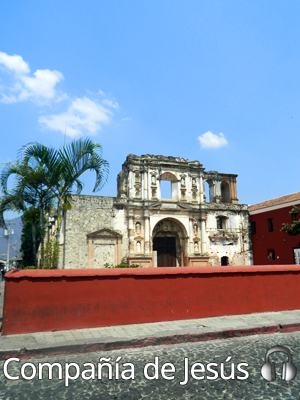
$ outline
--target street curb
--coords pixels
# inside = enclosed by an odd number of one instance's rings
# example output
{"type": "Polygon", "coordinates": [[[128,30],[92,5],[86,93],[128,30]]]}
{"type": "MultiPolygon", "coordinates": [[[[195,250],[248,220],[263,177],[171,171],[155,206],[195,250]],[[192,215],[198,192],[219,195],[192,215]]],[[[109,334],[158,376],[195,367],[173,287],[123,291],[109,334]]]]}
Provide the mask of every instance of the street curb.
{"type": "Polygon", "coordinates": [[[282,324],[239,329],[230,329],[210,332],[189,334],[181,334],[157,337],[145,337],[147,338],[101,343],[96,343],[56,346],[44,348],[32,349],[23,348],[19,350],[0,351],[0,360],[5,360],[13,357],[23,359],[44,357],[45,356],[71,355],[95,352],[116,350],[123,349],[176,344],[192,342],[227,339],[236,337],[240,337],[264,334],[284,333],[300,331],[300,323],[291,323],[289,324],[282,324]]]}

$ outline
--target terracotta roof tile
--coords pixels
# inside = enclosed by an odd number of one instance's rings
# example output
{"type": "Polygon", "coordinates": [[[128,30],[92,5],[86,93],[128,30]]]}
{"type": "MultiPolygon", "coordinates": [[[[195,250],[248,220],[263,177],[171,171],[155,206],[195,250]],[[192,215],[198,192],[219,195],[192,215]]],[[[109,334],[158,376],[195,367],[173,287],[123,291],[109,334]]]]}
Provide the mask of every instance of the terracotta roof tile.
{"type": "Polygon", "coordinates": [[[252,205],[248,206],[248,210],[249,212],[261,209],[278,205],[295,201],[300,200],[300,192],[295,192],[297,193],[294,193],[276,198],[259,203],[252,205]]]}

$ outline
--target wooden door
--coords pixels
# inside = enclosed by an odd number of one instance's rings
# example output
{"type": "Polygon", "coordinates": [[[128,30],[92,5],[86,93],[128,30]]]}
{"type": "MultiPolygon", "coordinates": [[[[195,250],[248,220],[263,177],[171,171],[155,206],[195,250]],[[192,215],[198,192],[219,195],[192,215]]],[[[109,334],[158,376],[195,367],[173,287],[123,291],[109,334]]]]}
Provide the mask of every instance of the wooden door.
{"type": "Polygon", "coordinates": [[[176,267],[176,238],[174,237],[155,237],[153,241],[153,250],[158,252],[157,253],[157,266],[160,267],[176,267]]]}

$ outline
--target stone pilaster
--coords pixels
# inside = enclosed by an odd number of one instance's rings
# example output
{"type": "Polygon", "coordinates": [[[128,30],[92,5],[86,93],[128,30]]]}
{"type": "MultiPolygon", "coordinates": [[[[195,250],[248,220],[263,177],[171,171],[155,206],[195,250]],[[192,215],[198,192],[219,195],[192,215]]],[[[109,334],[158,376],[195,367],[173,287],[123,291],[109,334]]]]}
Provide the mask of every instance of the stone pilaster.
{"type": "Polygon", "coordinates": [[[150,221],[149,212],[147,211],[146,210],[144,215],[145,231],[145,254],[149,254],[150,252],[150,221]]]}

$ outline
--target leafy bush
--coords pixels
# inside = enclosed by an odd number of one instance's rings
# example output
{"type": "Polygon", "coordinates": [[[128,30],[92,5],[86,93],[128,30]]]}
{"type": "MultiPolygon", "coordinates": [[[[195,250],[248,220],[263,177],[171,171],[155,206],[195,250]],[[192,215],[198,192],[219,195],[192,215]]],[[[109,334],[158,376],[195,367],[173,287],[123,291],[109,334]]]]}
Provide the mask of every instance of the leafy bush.
{"type": "Polygon", "coordinates": [[[142,268],[142,266],[138,264],[133,264],[129,265],[122,263],[124,264],[112,265],[114,264],[105,263],[105,268],[142,268]]]}
{"type": "Polygon", "coordinates": [[[28,267],[25,267],[22,269],[29,270],[35,269],[35,266],[26,266],[28,267]]]}
{"type": "Polygon", "coordinates": [[[60,243],[51,241],[47,243],[46,243],[43,250],[42,251],[42,257],[43,263],[41,267],[41,269],[55,269],[58,267],[59,253],[59,244],[60,243]]]}

